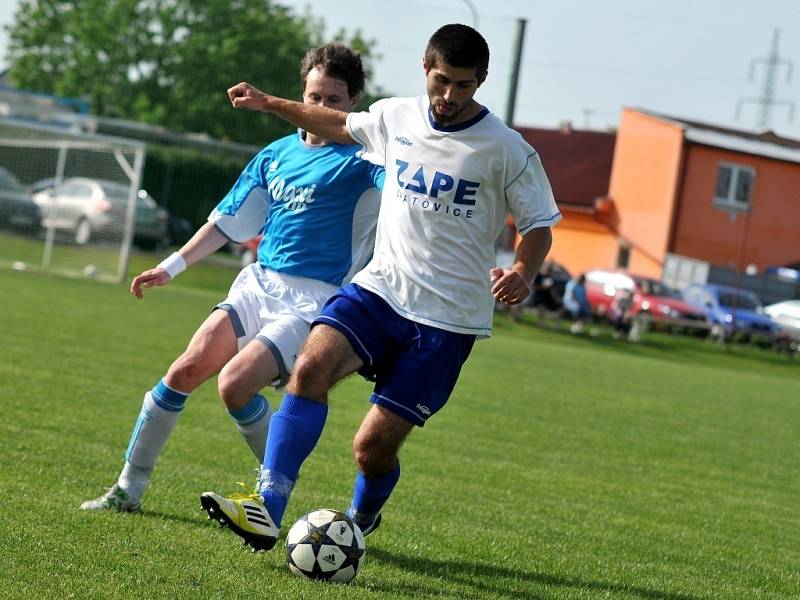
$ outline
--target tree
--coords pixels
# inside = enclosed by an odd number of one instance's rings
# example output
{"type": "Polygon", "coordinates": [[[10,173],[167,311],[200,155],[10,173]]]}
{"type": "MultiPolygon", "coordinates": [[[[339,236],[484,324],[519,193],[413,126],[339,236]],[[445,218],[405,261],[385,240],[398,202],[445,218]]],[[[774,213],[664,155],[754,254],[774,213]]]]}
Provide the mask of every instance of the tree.
{"type": "MultiPolygon", "coordinates": [[[[94,114],[148,122],[177,131],[205,133],[213,137],[260,145],[291,130],[290,126],[275,119],[254,120],[251,115],[230,109],[225,92],[229,86],[244,79],[279,96],[300,98],[299,61],[309,48],[322,43],[323,23],[308,14],[297,16],[288,8],[270,0],[91,0],[51,1],[21,0],[13,24],[8,28],[10,76],[15,87],[63,96],[87,99],[94,114]]],[[[369,62],[369,44],[358,34],[351,40],[369,62]]],[[[338,32],[337,38],[349,44],[344,32],[338,32]]]]}

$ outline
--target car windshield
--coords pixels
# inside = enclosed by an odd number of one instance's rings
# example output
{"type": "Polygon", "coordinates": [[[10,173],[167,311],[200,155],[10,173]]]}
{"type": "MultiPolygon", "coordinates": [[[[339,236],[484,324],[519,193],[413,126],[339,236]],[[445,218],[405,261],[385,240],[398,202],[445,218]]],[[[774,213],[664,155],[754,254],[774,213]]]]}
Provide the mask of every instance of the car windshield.
{"type": "Polygon", "coordinates": [[[750,310],[755,310],[759,309],[761,305],[757,297],[752,293],[745,291],[739,291],[732,290],[728,291],[719,291],[719,302],[721,306],[729,307],[733,307],[750,310]]]}
{"type": "MultiPolygon", "coordinates": [[[[106,196],[115,204],[120,205],[127,206],[127,204],[131,188],[127,185],[104,181],[99,183],[106,196]]],[[[157,204],[144,190],[140,190],[136,197],[136,209],[153,209],[157,208],[157,204]]]]}
{"type": "Polygon", "coordinates": [[[106,196],[114,200],[127,200],[130,188],[124,185],[111,182],[98,182],[106,196]]]}
{"type": "Polygon", "coordinates": [[[657,280],[641,278],[636,280],[641,293],[653,296],[674,298],[677,299],[681,298],[681,294],[668,286],[657,280]]]}
{"type": "Polygon", "coordinates": [[[0,169],[0,189],[13,191],[14,192],[24,192],[24,188],[14,176],[9,172],[4,169],[0,169]]]}

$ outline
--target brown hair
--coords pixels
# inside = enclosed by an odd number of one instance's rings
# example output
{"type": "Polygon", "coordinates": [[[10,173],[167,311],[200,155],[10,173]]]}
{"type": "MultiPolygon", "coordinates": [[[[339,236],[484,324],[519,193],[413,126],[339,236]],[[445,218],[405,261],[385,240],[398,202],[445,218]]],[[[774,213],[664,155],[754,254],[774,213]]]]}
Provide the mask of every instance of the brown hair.
{"type": "Polygon", "coordinates": [[[300,72],[303,84],[305,86],[308,74],[312,69],[317,68],[326,75],[346,82],[350,98],[363,92],[365,81],[365,74],[360,54],[345,45],[338,43],[330,43],[323,46],[310,50],[305,56],[301,62],[300,72]]]}

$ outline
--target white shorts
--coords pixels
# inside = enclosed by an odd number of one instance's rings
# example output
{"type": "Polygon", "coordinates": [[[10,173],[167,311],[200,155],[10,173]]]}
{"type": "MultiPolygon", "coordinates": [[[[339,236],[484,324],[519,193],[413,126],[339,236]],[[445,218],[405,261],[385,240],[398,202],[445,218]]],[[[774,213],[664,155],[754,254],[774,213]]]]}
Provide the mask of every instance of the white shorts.
{"type": "Polygon", "coordinates": [[[278,387],[285,385],[293,368],[298,354],[309,332],[311,323],[319,313],[330,296],[337,290],[335,286],[315,280],[278,273],[254,263],[244,268],[234,281],[225,300],[215,306],[229,313],[238,341],[240,351],[255,338],[267,346],[275,358],[279,371],[278,377],[271,385],[278,387]]]}

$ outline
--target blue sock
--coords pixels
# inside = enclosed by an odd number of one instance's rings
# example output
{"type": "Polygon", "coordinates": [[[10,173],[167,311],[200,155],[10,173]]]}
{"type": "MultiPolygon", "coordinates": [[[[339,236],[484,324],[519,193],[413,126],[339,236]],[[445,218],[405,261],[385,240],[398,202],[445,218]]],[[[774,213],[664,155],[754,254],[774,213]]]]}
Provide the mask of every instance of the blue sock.
{"type": "Polygon", "coordinates": [[[259,489],[265,505],[276,526],[280,525],[288,500],[302,464],[314,448],[322,433],[326,421],[328,405],[306,398],[287,393],[284,397],[279,410],[274,413],[271,419],[259,484],[259,489]]]}
{"type": "Polygon", "coordinates": [[[390,496],[400,477],[400,465],[398,461],[397,467],[385,475],[373,478],[366,478],[363,473],[358,472],[355,478],[353,497],[348,514],[360,525],[370,526],[380,512],[383,506],[390,496]]]}

